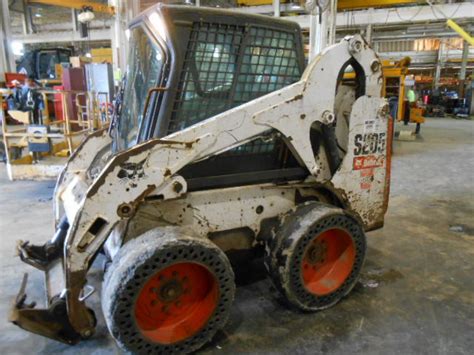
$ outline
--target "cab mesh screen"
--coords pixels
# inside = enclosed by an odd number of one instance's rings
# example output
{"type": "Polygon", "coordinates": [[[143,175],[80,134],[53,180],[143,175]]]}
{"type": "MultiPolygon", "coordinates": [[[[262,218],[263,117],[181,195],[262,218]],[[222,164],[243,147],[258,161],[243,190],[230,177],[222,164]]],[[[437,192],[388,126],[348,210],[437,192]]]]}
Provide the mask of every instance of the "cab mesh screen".
{"type": "MultiPolygon", "coordinates": [[[[205,23],[194,23],[190,38],[178,89],[177,98],[174,105],[168,133],[172,133],[192,125],[217,114],[300,80],[302,69],[297,59],[295,33],[266,28],[240,26],[236,25],[205,23]]],[[[271,145],[257,141],[240,147],[233,151],[260,152],[271,151],[271,145]],[[250,147],[255,144],[259,145],[258,150],[250,147]]]]}

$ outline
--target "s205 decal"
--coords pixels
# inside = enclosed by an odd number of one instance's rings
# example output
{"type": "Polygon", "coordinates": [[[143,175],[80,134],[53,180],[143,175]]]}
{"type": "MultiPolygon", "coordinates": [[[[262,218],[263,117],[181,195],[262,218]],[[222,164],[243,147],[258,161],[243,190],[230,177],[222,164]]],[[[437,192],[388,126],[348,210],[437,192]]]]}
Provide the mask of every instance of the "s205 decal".
{"type": "Polygon", "coordinates": [[[354,152],[354,156],[366,155],[373,154],[384,154],[386,146],[386,133],[370,133],[366,134],[356,134],[354,138],[354,146],[355,144],[354,152]]]}

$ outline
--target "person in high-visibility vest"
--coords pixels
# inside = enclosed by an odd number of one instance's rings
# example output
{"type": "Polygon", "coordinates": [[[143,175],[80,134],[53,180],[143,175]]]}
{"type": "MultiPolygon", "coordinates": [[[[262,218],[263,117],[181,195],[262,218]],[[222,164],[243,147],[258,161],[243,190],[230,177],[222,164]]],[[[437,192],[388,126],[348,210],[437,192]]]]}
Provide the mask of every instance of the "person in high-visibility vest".
{"type": "Polygon", "coordinates": [[[410,120],[410,109],[411,107],[415,107],[416,103],[416,96],[415,91],[411,88],[407,90],[405,100],[404,99],[405,103],[404,117],[403,122],[404,120],[404,125],[408,125],[408,124],[410,120]]]}

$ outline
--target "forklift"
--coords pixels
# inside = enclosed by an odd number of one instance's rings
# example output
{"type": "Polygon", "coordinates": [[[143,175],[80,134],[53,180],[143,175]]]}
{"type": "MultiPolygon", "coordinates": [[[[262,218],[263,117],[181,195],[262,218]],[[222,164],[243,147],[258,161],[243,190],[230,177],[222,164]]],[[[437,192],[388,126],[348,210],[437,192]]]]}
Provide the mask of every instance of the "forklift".
{"type": "Polygon", "coordinates": [[[43,308],[27,301],[25,276],[10,313],[10,321],[26,330],[72,345],[93,336],[96,324],[95,311],[87,306],[87,299],[96,289],[87,283],[88,272],[97,256],[102,253],[108,261],[102,286],[102,311],[110,333],[123,351],[140,354],[190,353],[202,347],[226,324],[235,295],[234,266],[240,263],[233,256],[245,250],[263,262],[274,285],[291,308],[312,313],[333,306],[350,292],[358,280],[366,255],[366,231],[382,228],[389,199],[391,142],[389,107],[382,95],[383,79],[381,60],[360,35],[349,36],[325,50],[305,66],[301,29],[297,24],[277,18],[243,14],[229,10],[159,4],[148,9],[131,23],[129,63],[116,105],[114,120],[109,129],[91,133],[71,156],[58,179],[53,196],[56,234],[42,246],[20,241],[17,248],[20,259],[45,273],[47,301],[43,308]],[[351,81],[343,79],[346,70],[356,73],[351,81]]]}

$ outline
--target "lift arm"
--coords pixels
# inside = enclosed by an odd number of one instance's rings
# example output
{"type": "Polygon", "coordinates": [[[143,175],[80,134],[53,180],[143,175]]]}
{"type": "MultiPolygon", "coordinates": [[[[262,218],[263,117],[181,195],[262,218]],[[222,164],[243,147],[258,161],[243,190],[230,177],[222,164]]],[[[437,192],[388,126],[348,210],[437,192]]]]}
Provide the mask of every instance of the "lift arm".
{"type": "Polygon", "coordinates": [[[106,13],[111,15],[115,15],[115,8],[111,6],[106,5],[92,1],[72,0],[68,1],[58,0],[28,0],[28,3],[33,4],[41,4],[57,6],[62,7],[72,8],[80,10],[86,7],[90,7],[94,12],[101,13],[106,13]]]}

